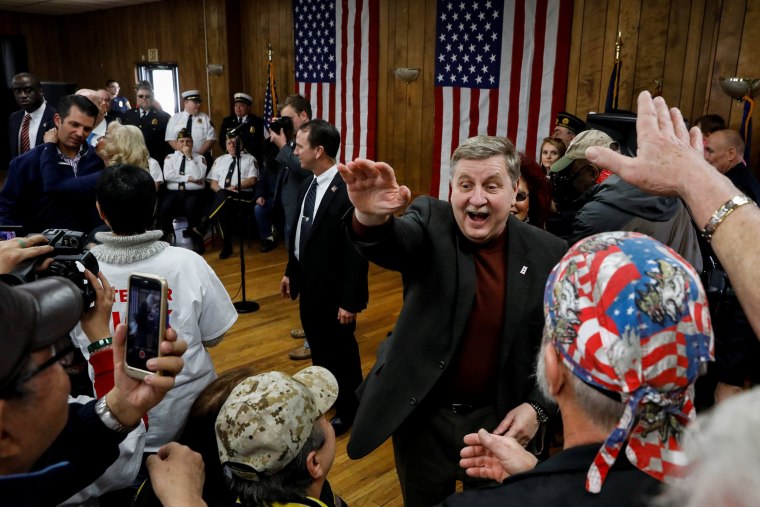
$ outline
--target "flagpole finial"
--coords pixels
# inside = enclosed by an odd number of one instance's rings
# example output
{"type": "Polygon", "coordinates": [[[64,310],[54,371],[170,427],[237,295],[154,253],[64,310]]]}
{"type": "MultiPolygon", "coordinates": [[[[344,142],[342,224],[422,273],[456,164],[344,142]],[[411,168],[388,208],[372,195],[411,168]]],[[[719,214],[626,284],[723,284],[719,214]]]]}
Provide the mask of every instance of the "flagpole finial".
{"type": "Polygon", "coordinates": [[[268,44],[268,48],[267,50],[269,63],[270,62],[272,61],[272,52],[273,54],[272,45],[270,44],[268,44]]]}
{"type": "Polygon", "coordinates": [[[616,51],[615,54],[615,59],[618,60],[620,59],[620,55],[621,49],[623,45],[622,40],[622,32],[618,32],[618,33],[615,46],[616,51]]]}

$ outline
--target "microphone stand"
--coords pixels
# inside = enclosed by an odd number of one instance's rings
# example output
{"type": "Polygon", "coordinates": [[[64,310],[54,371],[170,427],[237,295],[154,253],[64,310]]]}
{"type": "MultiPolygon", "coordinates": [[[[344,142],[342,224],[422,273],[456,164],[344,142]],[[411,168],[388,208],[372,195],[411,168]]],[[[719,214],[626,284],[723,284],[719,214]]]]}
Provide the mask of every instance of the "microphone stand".
{"type": "MultiPolygon", "coordinates": [[[[257,311],[260,307],[258,303],[246,300],[246,271],[244,253],[244,228],[246,207],[242,199],[239,208],[239,227],[241,228],[240,235],[239,253],[241,274],[242,300],[234,303],[234,306],[239,314],[250,313],[257,311]]],[[[237,183],[238,195],[242,197],[241,174],[242,176],[241,157],[241,140],[239,136],[235,136],[235,157],[238,171],[237,178],[237,183]]],[[[242,127],[244,124],[237,128],[242,127]]]]}

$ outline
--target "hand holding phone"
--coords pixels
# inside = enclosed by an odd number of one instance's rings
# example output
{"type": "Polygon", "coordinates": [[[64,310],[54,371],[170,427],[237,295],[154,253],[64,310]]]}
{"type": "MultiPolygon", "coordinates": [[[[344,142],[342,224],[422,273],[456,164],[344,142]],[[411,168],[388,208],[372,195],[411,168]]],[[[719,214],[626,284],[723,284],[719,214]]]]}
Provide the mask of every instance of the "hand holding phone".
{"type": "Polygon", "coordinates": [[[140,273],[133,273],[129,280],[127,325],[128,329],[125,353],[126,372],[129,376],[140,379],[152,373],[146,366],[149,359],[161,356],[160,346],[164,338],[167,325],[167,300],[168,288],[165,278],[156,275],[140,273]]]}

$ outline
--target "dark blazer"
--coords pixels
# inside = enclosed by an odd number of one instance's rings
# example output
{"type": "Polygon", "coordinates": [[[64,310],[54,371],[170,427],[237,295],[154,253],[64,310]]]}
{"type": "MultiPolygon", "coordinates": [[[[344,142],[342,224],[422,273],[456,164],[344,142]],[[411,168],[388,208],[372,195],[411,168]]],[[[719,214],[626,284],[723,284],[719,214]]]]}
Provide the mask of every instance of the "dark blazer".
{"type": "MultiPolygon", "coordinates": [[[[12,113],[9,118],[9,135],[10,157],[12,158],[19,155],[19,135],[25,112],[23,109],[12,113]]],[[[42,119],[36,135],[36,141],[35,146],[43,145],[43,138],[46,131],[54,127],[54,117],[56,110],[46,103],[42,119]]]]}
{"type": "MultiPolygon", "coordinates": [[[[383,239],[373,243],[354,242],[361,253],[371,261],[383,267],[402,272],[404,288],[404,303],[392,334],[378,349],[376,363],[360,388],[360,404],[347,449],[348,455],[355,460],[365,456],[394,433],[437,383],[457,352],[475,297],[476,276],[472,244],[461,233],[456,223],[449,203],[423,195],[416,199],[401,218],[392,217],[383,239]]],[[[507,284],[505,318],[496,400],[500,418],[522,402],[534,401],[547,406],[532,377],[536,354],[540,346],[544,321],[542,304],[545,284],[549,273],[567,249],[567,243],[546,232],[510,216],[507,227],[506,268],[507,284]]]]}
{"type": "MultiPolygon", "coordinates": [[[[307,295],[317,295],[324,305],[331,304],[356,314],[366,308],[368,299],[368,262],[356,250],[350,242],[343,229],[342,217],[351,207],[345,183],[338,173],[331,182],[316,211],[310,234],[304,245],[304,251],[300,253],[301,261],[295,258],[294,250],[298,216],[291,224],[291,232],[288,264],[285,273],[290,279],[291,298],[295,300],[301,292],[307,295]]],[[[307,179],[303,182],[297,202],[302,203],[311,180],[307,179]]],[[[328,317],[335,319],[336,313],[328,317]]]]}
{"type": "Polygon", "coordinates": [[[171,147],[165,140],[166,129],[170,118],[168,113],[151,108],[146,116],[141,118],[139,108],[134,108],[123,114],[122,124],[137,126],[142,131],[150,156],[156,160],[163,167],[164,159],[175,151],[171,147]]]}

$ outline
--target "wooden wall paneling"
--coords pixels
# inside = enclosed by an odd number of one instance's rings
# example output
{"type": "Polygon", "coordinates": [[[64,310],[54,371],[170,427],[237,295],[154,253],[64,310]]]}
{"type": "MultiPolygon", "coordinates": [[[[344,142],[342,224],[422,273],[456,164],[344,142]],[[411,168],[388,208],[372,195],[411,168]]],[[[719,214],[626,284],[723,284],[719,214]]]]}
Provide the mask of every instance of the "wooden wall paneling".
{"type": "Polygon", "coordinates": [[[407,13],[407,44],[406,67],[417,68],[421,70],[417,80],[405,85],[406,99],[404,110],[404,123],[406,128],[404,165],[407,185],[418,190],[422,188],[421,181],[423,170],[420,163],[421,159],[421,135],[422,129],[430,125],[424,126],[422,122],[422,100],[425,83],[425,68],[429,71],[430,65],[426,65],[425,57],[426,31],[420,24],[425,17],[426,4],[422,1],[410,1],[407,13]]]}
{"type": "Polygon", "coordinates": [[[610,82],[609,79],[613,70],[615,60],[616,44],[617,36],[619,29],[618,24],[620,5],[620,0],[607,0],[606,17],[604,37],[604,44],[602,54],[602,63],[598,102],[595,111],[604,113],[607,94],[610,82]]]}
{"type": "Polygon", "coordinates": [[[284,88],[288,93],[281,98],[291,94],[296,93],[294,67],[294,53],[295,49],[294,42],[292,6],[290,2],[275,2],[273,7],[276,11],[272,17],[272,22],[277,22],[272,26],[276,28],[276,32],[272,34],[272,28],[270,28],[270,37],[276,40],[281,52],[281,56],[280,60],[281,64],[278,70],[278,81],[283,83],[284,88]]]}
{"type": "Polygon", "coordinates": [[[697,77],[695,88],[695,103],[692,110],[692,119],[709,112],[709,100],[713,69],[715,58],[715,53],[714,49],[717,42],[719,30],[719,22],[722,0],[705,0],[704,18],[697,77]]]}
{"type": "Polygon", "coordinates": [[[664,71],[665,49],[667,42],[668,24],[671,2],[667,0],[642,2],[639,38],[633,89],[635,97],[643,90],[655,91],[655,81],[663,79],[664,71]]]}
{"type": "Polygon", "coordinates": [[[622,35],[623,47],[621,53],[621,75],[619,108],[626,110],[635,110],[637,95],[633,86],[637,61],[639,41],[639,31],[641,12],[641,0],[621,0],[619,12],[618,29],[622,35]]]}
{"type": "Polygon", "coordinates": [[[25,35],[30,72],[37,74],[41,81],[63,81],[62,54],[64,46],[60,42],[60,27],[57,19],[49,16],[22,17],[14,15],[15,31],[9,33],[20,33],[25,35]]]}
{"type": "Polygon", "coordinates": [[[571,34],[568,80],[568,84],[566,98],[565,110],[572,113],[577,112],[577,97],[579,81],[579,76],[581,64],[581,44],[583,28],[585,19],[585,0],[575,0],[573,6],[572,36],[571,34]]]}
{"type": "Polygon", "coordinates": [[[596,111],[599,98],[599,92],[602,80],[602,64],[604,49],[604,38],[606,21],[606,1],[600,0],[594,0],[585,2],[584,22],[581,37],[581,51],[575,112],[583,117],[590,111],[596,111]]]}
{"type": "Polygon", "coordinates": [[[243,41],[241,31],[240,2],[236,0],[227,0],[224,2],[225,34],[223,42],[226,45],[227,57],[225,64],[225,71],[228,78],[228,86],[227,95],[230,99],[229,110],[233,109],[232,97],[237,91],[242,91],[252,96],[254,95],[247,87],[243,88],[243,41]]]}
{"type": "Polygon", "coordinates": [[[671,4],[664,58],[663,81],[663,96],[668,104],[675,106],[680,106],[681,102],[682,85],[684,77],[686,55],[691,6],[689,2],[676,1],[671,4]]]}
{"type": "Polygon", "coordinates": [[[722,89],[720,85],[720,77],[736,76],[740,48],[746,2],[742,0],[723,1],[720,15],[717,42],[713,47],[715,56],[712,71],[708,108],[710,113],[719,114],[725,118],[728,126],[732,124],[734,112],[737,108],[732,103],[733,99],[728,96],[722,89]]]}
{"type": "MultiPolygon", "coordinates": [[[[266,82],[268,78],[267,69],[267,44],[273,44],[273,61],[276,73],[280,65],[280,60],[277,56],[276,49],[269,36],[269,24],[264,7],[270,4],[261,2],[241,2],[240,7],[241,56],[242,86],[253,98],[253,112],[259,116],[263,115],[263,105],[266,82]],[[263,52],[263,57],[258,56],[263,52]]],[[[277,89],[278,95],[285,92],[284,84],[277,80],[277,89]]]]}
{"type": "MultiPolygon", "coordinates": [[[[205,28],[207,36],[208,58],[208,64],[219,64],[223,66],[221,75],[209,74],[207,82],[209,87],[209,102],[207,106],[211,117],[217,130],[217,139],[222,139],[224,134],[219,132],[223,118],[231,113],[232,105],[232,98],[230,94],[230,87],[229,76],[230,62],[227,43],[226,9],[225,0],[205,0],[205,28]]],[[[215,150],[217,154],[226,152],[215,150]]]]}
{"type": "MultiPolygon", "coordinates": [[[[756,78],[760,78],[760,48],[757,44],[757,38],[756,34],[757,28],[760,24],[760,0],[748,0],[744,18],[744,22],[737,71],[737,75],[743,77],[756,78]]],[[[751,146],[750,167],[755,169],[760,167],[760,142],[757,141],[759,134],[755,134],[754,141],[751,146]]],[[[754,115],[754,125],[760,125],[760,116],[757,112],[754,115]]],[[[739,127],[741,122],[741,114],[739,114],[736,126],[739,127]]],[[[754,96],[756,101],[760,101],[760,96],[754,96]]],[[[760,132],[760,128],[756,127],[755,132],[760,132]]]]}
{"type": "Polygon", "coordinates": [[[389,27],[391,23],[389,16],[393,8],[391,2],[379,1],[378,20],[379,25],[378,36],[379,51],[378,60],[378,96],[376,126],[377,130],[375,159],[385,161],[392,145],[392,139],[388,136],[387,121],[388,111],[392,102],[392,96],[389,92],[394,77],[391,71],[390,55],[389,47],[391,44],[389,27]]]}
{"type": "Polygon", "coordinates": [[[425,22],[425,49],[422,64],[423,91],[422,102],[421,144],[419,148],[420,154],[419,164],[415,169],[420,171],[418,193],[426,194],[430,192],[433,171],[438,171],[438,167],[432,168],[435,106],[435,44],[436,26],[437,4],[435,0],[426,0],[425,22]]]}
{"type": "Polygon", "coordinates": [[[703,24],[705,20],[705,0],[692,0],[691,5],[688,29],[686,37],[686,46],[684,58],[683,74],[681,78],[681,89],[679,102],[678,106],[686,119],[690,120],[694,118],[693,114],[696,104],[697,99],[699,96],[699,106],[701,111],[702,98],[704,94],[698,95],[696,92],[696,86],[698,75],[699,62],[701,53],[700,48],[703,30],[703,24]]]}
{"type": "Polygon", "coordinates": [[[396,111],[399,100],[397,87],[399,82],[393,73],[393,68],[404,65],[398,65],[398,51],[402,51],[404,42],[398,41],[399,33],[399,12],[403,10],[407,0],[390,0],[388,4],[388,24],[386,28],[388,34],[387,61],[387,67],[379,70],[387,75],[387,84],[386,89],[380,92],[388,95],[385,111],[379,112],[384,115],[384,127],[380,124],[378,128],[385,128],[387,142],[386,146],[387,152],[383,155],[382,159],[391,165],[396,171],[398,180],[405,184],[405,176],[402,163],[404,158],[397,158],[397,149],[398,143],[404,141],[399,139],[399,128],[396,111]]]}

